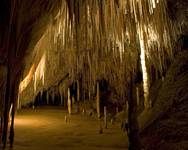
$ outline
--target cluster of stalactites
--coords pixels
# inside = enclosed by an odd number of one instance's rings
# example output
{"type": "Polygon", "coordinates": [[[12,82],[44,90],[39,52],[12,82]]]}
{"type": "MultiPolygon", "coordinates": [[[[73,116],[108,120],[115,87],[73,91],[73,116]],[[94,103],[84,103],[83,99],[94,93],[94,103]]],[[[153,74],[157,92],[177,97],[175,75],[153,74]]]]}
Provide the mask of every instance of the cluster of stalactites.
{"type": "MultiPolygon", "coordinates": [[[[66,0],[62,0],[62,4],[59,12],[55,19],[53,19],[47,31],[50,45],[49,49],[57,51],[60,63],[59,66],[64,68],[69,73],[71,80],[77,80],[82,75],[83,86],[93,90],[95,89],[96,81],[103,78],[109,81],[111,85],[115,87],[122,97],[125,92],[124,85],[129,79],[129,73],[138,71],[138,61],[141,60],[141,67],[144,78],[144,85],[147,93],[149,84],[147,71],[152,64],[157,71],[162,73],[166,67],[166,58],[171,59],[173,58],[172,44],[176,37],[176,29],[174,25],[172,25],[167,13],[167,6],[166,1],[162,0],[66,0]]],[[[47,52],[47,58],[49,57],[47,52]]]]}
{"type": "MultiPolygon", "coordinates": [[[[124,83],[127,79],[126,75],[128,75],[130,71],[137,69],[137,61],[140,56],[141,62],[145,63],[142,67],[142,71],[147,70],[146,66],[154,65],[157,70],[162,73],[166,67],[166,58],[171,59],[173,58],[172,46],[172,42],[176,37],[175,29],[170,20],[167,13],[167,6],[166,1],[158,0],[101,0],[69,0],[69,1],[62,3],[62,7],[56,19],[57,22],[55,26],[51,25],[54,31],[53,36],[55,45],[58,50],[62,51],[66,57],[68,67],[73,80],[79,74],[84,74],[91,85],[96,80],[104,77],[109,81],[116,84],[121,90],[121,85],[116,83],[124,83]],[[87,74],[85,71],[87,68],[87,74]]],[[[148,76],[147,73],[144,75],[148,76]]]]}

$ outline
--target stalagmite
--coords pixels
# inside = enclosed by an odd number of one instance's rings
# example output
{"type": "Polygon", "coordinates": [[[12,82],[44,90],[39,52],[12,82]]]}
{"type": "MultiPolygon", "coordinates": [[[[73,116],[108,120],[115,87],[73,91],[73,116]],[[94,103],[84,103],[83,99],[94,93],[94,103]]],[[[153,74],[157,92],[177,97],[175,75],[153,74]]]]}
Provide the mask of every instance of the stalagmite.
{"type": "Polygon", "coordinates": [[[107,108],[108,107],[104,106],[104,125],[106,129],[107,127],[107,108]]]}
{"type": "Polygon", "coordinates": [[[21,103],[19,94],[18,93],[17,102],[17,109],[20,109],[21,107],[21,103]]]}
{"type": "Polygon", "coordinates": [[[60,91],[60,96],[61,104],[63,107],[63,96],[62,91],[60,91]]]}
{"type": "Polygon", "coordinates": [[[126,110],[127,112],[129,108],[128,101],[126,101],[126,110]]]}
{"type": "Polygon", "coordinates": [[[64,104],[63,104],[65,108],[67,105],[67,99],[66,101],[67,97],[66,94],[67,96],[67,92],[65,88],[64,87],[63,94],[65,95],[64,104]]]}
{"type": "Polygon", "coordinates": [[[49,91],[47,91],[46,94],[47,105],[49,105],[49,91]]]}
{"type": "Polygon", "coordinates": [[[96,101],[96,105],[98,118],[100,118],[100,95],[99,86],[99,82],[97,82],[97,90],[96,101]]]}
{"type": "Polygon", "coordinates": [[[77,107],[77,113],[81,112],[80,111],[80,89],[79,80],[77,80],[77,105],[76,103],[77,107]]]}
{"type": "Polygon", "coordinates": [[[79,80],[77,80],[77,102],[81,101],[80,100],[80,89],[79,80]]]}
{"type": "Polygon", "coordinates": [[[133,78],[133,74],[130,74],[130,80],[128,86],[128,106],[129,104],[128,113],[128,123],[129,129],[127,130],[129,130],[128,134],[129,144],[129,150],[139,150],[141,149],[139,133],[139,127],[137,117],[138,117],[137,114],[138,110],[137,109],[136,90],[136,86],[134,85],[133,78]]]}
{"type": "Polygon", "coordinates": [[[51,92],[52,99],[50,100],[52,100],[52,104],[54,104],[55,100],[55,94],[54,87],[51,92]]]}
{"type": "Polygon", "coordinates": [[[97,82],[97,89],[96,102],[96,106],[98,119],[99,129],[99,134],[102,134],[103,132],[102,122],[101,118],[100,109],[100,95],[99,86],[99,82],[97,82]]]}
{"type": "Polygon", "coordinates": [[[68,110],[68,114],[71,115],[72,111],[72,105],[70,95],[70,89],[68,87],[68,97],[67,104],[68,110]]]}
{"type": "Polygon", "coordinates": [[[11,105],[10,112],[10,120],[11,122],[10,127],[9,140],[10,144],[10,148],[14,147],[13,146],[14,140],[14,120],[16,108],[15,107],[15,103],[14,101],[11,105]]]}

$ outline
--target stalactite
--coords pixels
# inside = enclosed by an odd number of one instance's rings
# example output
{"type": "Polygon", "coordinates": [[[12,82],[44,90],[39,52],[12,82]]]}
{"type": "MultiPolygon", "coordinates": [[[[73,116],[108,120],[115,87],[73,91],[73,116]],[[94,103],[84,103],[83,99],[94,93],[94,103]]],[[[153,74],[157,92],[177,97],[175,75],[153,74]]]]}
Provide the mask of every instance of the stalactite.
{"type": "MultiPolygon", "coordinates": [[[[55,50],[59,58],[52,61],[59,61],[59,72],[62,74],[66,71],[69,73],[71,82],[80,78],[80,75],[83,79],[82,83],[83,89],[87,89],[87,91],[94,91],[96,82],[102,78],[107,79],[110,84],[118,93],[119,97],[123,97],[127,87],[123,84],[128,82],[129,72],[135,73],[137,68],[137,61],[138,53],[141,52],[141,61],[144,79],[143,83],[145,99],[147,107],[151,103],[147,100],[150,84],[147,77],[151,75],[147,71],[153,64],[157,72],[161,73],[166,69],[165,59],[168,57],[173,59],[173,53],[171,43],[175,40],[178,30],[175,25],[173,25],[168,16],[166,9],[167,5],[166,1],[152,0],[119,0],[118,2],[115,0],[106,0],[102,1],[96,0],[65,0],[67,1],[62,1],[61,10],[49,26],[45,35],[49,43],[48,53],[46,53],[46,61],[42,64],[46,65],[36,65],[36,70],[33,74],[34,78],[34,90],[37,91],[41,79],[44,86],[48,85],[45,83],[48,78],[46,69],[48,66],[48,58],[55,50]]],[[[63,88],[67,90],[68,84],[63,88]]],[[[81,96],[80,94],[77,100],[80,100],[81,96]]]]}
{"type": "Polygon", "coordinates": [[[149,90],[148,87],[149,89],[148,85],[149,87],[148,82],[148,74],[146,66],[146,60],[145,56],[146,58],[146,54],[145,50],[146,52],[145,48],[144,39],[143,31],[144,32],[142,28],[140,26],[140,29],[138,29],[139,37],[141,52],[140,58],[141,62],[142,71],[143,75],[143,81],[144,97],[144,102],[145,108],[149,108],[150,103],[148,99],[149,90]]]}

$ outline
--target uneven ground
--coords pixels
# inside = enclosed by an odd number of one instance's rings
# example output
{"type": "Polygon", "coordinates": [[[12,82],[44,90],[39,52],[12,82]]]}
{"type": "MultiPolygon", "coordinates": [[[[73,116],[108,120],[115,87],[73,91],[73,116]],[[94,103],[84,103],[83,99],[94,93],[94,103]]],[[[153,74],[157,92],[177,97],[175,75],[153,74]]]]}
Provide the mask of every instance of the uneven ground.
{"type": "Polygon", "coordinates": [[[158,93],[154,94],[157,100],[152,109],[148,111],[144,112],[141,115],[139,119],[140,123],[142,129],[145,128],[142,134],[142,141],[144,146],[146,150],[188,150],[188,50],[186,50],[177,55],[175,62],[171,66],[168,71],[160,89],[158,93]]]}
{"type": "Polygon", "coordinates": [[[108,129],[103,130],[103,134],[99,134],[99,126],[95,119],[87,116],[79,115],[73,115],[70,122],[66,123],[65,118],[66,112],[58,108],[39,108],[41,109],[29,110],[21,110],[17,113],[15,121],[15,141],[13,150],[63,150],[119,150],[123,150],[127,149],[127,138],[126,134],[121,131],[119,123],[111,124],[109,122],[108,129]]]}

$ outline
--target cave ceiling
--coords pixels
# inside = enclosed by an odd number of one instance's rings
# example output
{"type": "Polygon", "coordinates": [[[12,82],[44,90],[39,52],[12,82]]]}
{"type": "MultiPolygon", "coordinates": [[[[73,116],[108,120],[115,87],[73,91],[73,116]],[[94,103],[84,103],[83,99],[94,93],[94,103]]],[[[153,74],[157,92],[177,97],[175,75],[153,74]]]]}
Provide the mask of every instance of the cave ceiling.
{"type": "MultiPolygon", "coordinates": [[[[1,0],[0,5],[0,63],[5,64],[9,63],[14,66],[15,73],[17,72],[17,68],[23,68],[21,64],[23,64],[23,60],[28,63],[25,63],[25,71],[24,76],[28,73],[32,65],[33,61],[39,63],[42,53],[38,52],[34,48],[39,40],[46,31],[49,22],[56,22],[57,16],[62,4],[60,0],[36,0],[38,1],[32,0],[1,0]]],[[[188,0],[166,0],[167,4],[166,6],[168,10],[167,12],[169,17],[175,25],[176,24],[180,29],[181,27],[181,32],[177,33],[180,35],[183,34],[187,34],[188,18],[188,12],[187,8],[188,4],[188,0]]],[[[98,2],[93,0],[89,1],[82,0],[82,2],[77,0],[66,0],[69,11],[70,21],[73,17],[77,18],[73,21],[77,21],[79,26],[79,19],[74,16],[78,15],[79,8],[83,8],[80,6],[76,6],[89,2],[95,3],[98,2]]],[[[121,0],[117,0],[113,2],[119,7],[122,1],[121,0]]]]}

